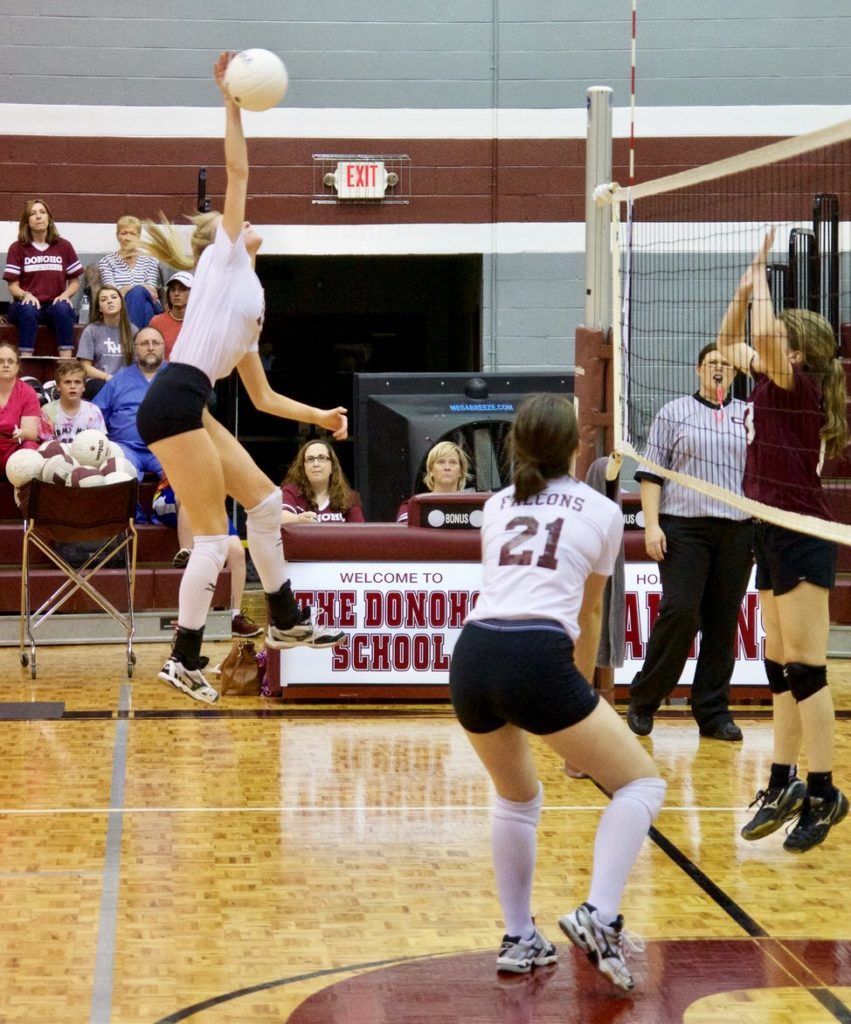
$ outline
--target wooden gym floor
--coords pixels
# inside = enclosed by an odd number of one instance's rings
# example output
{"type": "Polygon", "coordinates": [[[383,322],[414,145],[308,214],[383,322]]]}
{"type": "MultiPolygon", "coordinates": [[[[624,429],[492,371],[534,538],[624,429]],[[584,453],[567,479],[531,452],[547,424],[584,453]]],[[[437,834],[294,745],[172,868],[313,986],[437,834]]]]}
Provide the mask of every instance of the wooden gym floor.
{"type": "MultiPolygon", "coordinates": [[[[493,962],[501,931],[489,860],[489,785],[447,707],[270,707],[257,699],[224,699],[213,709],[193,702],[155,680],[166,648],[144,644],[133,681],[126,680],[122,646],[40,648],[38,680],[19,668],[16,650],[0,649],[0,1024],[124,1024],[288,1022],[292,1024],[493,1024],[606,1024],[822,1024],[851,1021],[851,820],[837,827],[825,845],[800,858],[782,851],[782,832],[750,845],[737,835],[755,791],[764,782],[772,751],[767,708],[742,708],[743,745],[700,739],[688,713],[675,708],[661,716],[648,742],[669,784],[668,800],[627,888],[623,909],[630,930],[644,937],[648,951],[634,962],[639,987],[630,998],[619,996],[559,934],[555,919],[586,896],[594,829],[604,799],[591,782],[566,779],[553,755],[540,751],[545,794],[535,895],[538,924],[560,946],[560,963],[523,978],[498,979],[493,962]],[[42,702],[36,720],[9,720],[13,702],[42,702]]],[[[851,662],[831,662],[830,673],[840,714],[837,782],[851,790],[851,662]]],[[[228,645],[218,644],[208,652],[223,657],[228,645]]]]}

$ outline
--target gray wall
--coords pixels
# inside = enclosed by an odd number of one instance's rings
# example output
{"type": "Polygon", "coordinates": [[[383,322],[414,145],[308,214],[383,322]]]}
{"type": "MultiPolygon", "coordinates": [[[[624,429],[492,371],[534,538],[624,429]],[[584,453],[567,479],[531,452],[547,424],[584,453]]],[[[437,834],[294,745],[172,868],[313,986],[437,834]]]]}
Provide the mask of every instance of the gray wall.
{"type": "MultiPolygon", "coordinates": [[[[302,107],[582,107],[587,86],[604,82],[614,87],[616,105],[628,100],[630,13],[628,0],[407,0],[375,0],[359,6],[347,0],[224,0],[156,2],[142,6],[135,0],[116,0],[106,5],[84,0],[32,0],[25,7],[2,0],[3,32],[0,41],[0,98],[9,103],[215,105],[208,83],[211,56],[220,50],[264,46],[284,54],[293,80],[289,103],[302,107]]],[[[851,8],[846,0],[825,0],[809,5],[796,0],[755,0],[744,7],[729,0],[706,0],[699,5],[678,0],[644,0],[639,6],[638,97],[646,105],[847,104],[851,63],[851,8]]]]}
{"type": "MultiPolygon", "coordinates": [[[[284,54],[292,79],[287,105],[305,108],[583,108],[588,86],[603,83],[613,86],[615,106],[628,104],[630,12],[627,0],[428,0],[375,0],[359,6],[347,0],[210,0],[162,0],[140,7],[138,0],[113,0],[108,6],[87,0],[30,0],[26,7],[0,0],[0,102],[32,104],[101,104],[210,106],[219,102],[208,81],[212,59],[220,49],[262,45],[284,54]]],[[[699,5],[676,0],[644,0],[639,6],[638,101],[643,106],[841,104],[851,100],[851,6],[847,0],[823,0],[816,5],[793,0],[753,0],[747,7],[724,0],[705,0],[699,5]]],[[[580,254],[516,254],[485,258],[484,368],[559,368],[573,361],[573,331],[584,315],[583,258],[580,254]]]]}

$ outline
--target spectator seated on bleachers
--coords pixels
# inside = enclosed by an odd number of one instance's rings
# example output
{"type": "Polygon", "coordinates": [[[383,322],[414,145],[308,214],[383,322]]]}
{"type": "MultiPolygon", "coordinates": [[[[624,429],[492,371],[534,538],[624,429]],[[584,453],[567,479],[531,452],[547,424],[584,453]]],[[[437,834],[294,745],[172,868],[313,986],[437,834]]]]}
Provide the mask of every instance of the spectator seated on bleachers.
{"type": "Polygon", "coordinates": [[[37,394],[32,387],[19,379],[20,357],[16,347],[7,342],[0,342],[0,472],[4,471],[9,455],[23,447],[36,449],[41,415],[41,408],[37,394]]]}
{"type": "Polygon", "coordinates": [[[77,357],[83,365],[89,379],[86,390],[86,397],[93,398],[104,384],[120,370],[133,362],[134,354],[133,341],[138,329],[129,319],[124,299],[119,290],[112,286],[104,286],[98,293],[90,322],[83,331],[78,344],[77,357]]]}
{"type": "Polygon", "coordinates": [[[141,220],[132,216],[122,216],[117,222],[116,233],[119,244],[119,250],[99,260],[100,285],[118,288],[125,300],[130,321],[140,328],[148,325],[153,316],[162,312],[159,298],[160,270],[157,260],[140,250],[139,245],[141,237],[141,220]]]}
{"type": "Polygon", "coordinates": [[[106,426],[100,409],[94,404],[83,399],[86,377],[85,367],[78,359],[62,361],[57,365],[55,373],[55,386],[59,393],[59,398],[48,402],[41,410],[41,421],[39,435],[41,441],[56,439],[62,442],[71,442],[77,434],[84,430],[93,429],[106,433],[106,426]]]}
{"type": "Polygon", "coordinates": [[[177,271],[169,277],[166,286],[166,311],[155,316],[151,319],[150,324],[161,332],[165,341],[165,360],[169,360],[182,326],[193,281],[193,275],[187,271],[177,271]]]}
{"type": "Polygon", "coordinates": [[[139,480],[146,472],[162,476],[162,466],[140,437],[136,424],[137,411],[153,379],[164,365],[164,340],[157,330],[149,326],[138,331],[134,341],[135,361],[117,372],[100,390],[93,400],[103,414],[109,439],[118,443],[123,450],[126,458],[135,465],[139,480]]]}
{"type": "Polygon", "coordinates": [[[26,202],[19,224],[18,239],[9,247],[4,273],[12,299],[7,312],[8,322],[17,326],[20,352],[25,355],[33,353],[38,325],[44,324],[55,332],[60,356],[70,357],[73,344],[73,332],[76,316],[71,300],[78,291],[83,268],[72,245],[60,236],[49,208],[42,199],[33,199],[26,202]]]}

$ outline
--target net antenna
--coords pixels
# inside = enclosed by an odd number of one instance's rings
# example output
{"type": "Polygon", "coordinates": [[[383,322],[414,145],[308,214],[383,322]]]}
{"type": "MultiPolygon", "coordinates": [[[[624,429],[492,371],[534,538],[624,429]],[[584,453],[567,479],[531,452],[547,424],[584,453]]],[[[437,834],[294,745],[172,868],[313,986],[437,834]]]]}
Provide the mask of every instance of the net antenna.
{"type": "Polygon", "coordinates": [[[698,391],[697,353],[716,338],[729,301],[770,226],[777,231],[766,269],[776,314],[787,308],[810,309],[827,318],[839,340],[851,314],[851,120],[670,175],[625,187],[612,183],[596,187],[595,203],[611,210],[613,327],[614,446],[612,464],[629,455],[655,474],[765,521],[844,544],[851,544],[851,460],[844,454],[824,462],[821,485],[834,520],[788,511],[746,498],[728,485],[733,463],[723,464],[724,452],[719,448],[695,476],[677,472],[650,458],[646,452],[651,425],[660,410],[675,399],[698,391]]]}

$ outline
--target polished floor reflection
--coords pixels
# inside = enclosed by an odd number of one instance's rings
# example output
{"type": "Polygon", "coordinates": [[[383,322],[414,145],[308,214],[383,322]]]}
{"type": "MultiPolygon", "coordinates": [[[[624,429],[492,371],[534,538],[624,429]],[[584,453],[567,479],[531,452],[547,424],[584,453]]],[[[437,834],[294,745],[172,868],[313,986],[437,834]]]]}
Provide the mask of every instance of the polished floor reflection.
{"type": "MultiPolygon", "coordinates": [[[[762,708],[742,709],[743,745],[700,739],[691,719],[675,711],[660,719],[647,742],[669,782],[668,800],[627,888],[623,909],[629,929],[644,937],[648,950],[636,963],[637,993],[622,998],[562,939],[554,921],[586,894],[594,829],[605,798],[590,782],[569,779],[546,750],[539,755],[545,794],[535,898],[538,924],[560,945],[560,962],[525,979],[498,979],[492,966],[501,931],[490,866],[487,780],[445,705],[414,708],[278,707],[266,715],[260,699],[229,699],[208,710],[154,680],[162,648],[141,647],[136,677],[128,683],[113,649],[46,648],[36,682],[21,673],[14,651],[0,650],[1,702],[63,702],[61,718],[0,719],[0,950],[0,1023],[289,1022],[296,1024],[407,1024],[411,1022],[686,1022],[690,1024],[773,1024],[851,1021],[851,908],[843,880],[851,875],[851,823],[840,824],[824,846],[801,858],[783,852],[782,833],[748,844],[737,833],[771,760],[770,724],[762,708]]],[[[830,664],[840,710],[837,782],[851,790],[851,663],[830,664]]]]}

